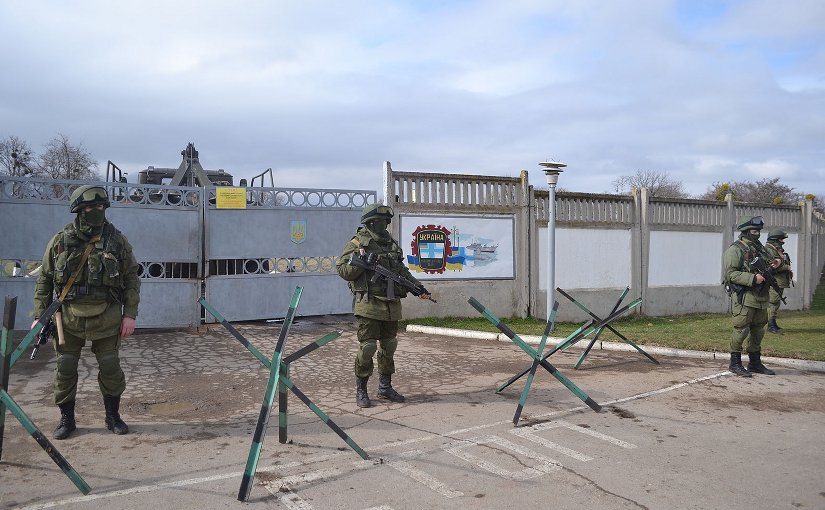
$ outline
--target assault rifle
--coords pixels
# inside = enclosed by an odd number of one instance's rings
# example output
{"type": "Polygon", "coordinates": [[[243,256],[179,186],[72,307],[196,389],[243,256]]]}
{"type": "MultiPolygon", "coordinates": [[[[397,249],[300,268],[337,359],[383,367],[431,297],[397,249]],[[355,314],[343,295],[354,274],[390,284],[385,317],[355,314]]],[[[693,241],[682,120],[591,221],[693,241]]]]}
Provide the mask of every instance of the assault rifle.
{"type": "Polygon", "coordinates": [[[54,319],[50,319],[46,324],[41,330],[38,335],[37,341],[35,342],[31,353],[29,359],[34,360],[40,347],[40,346],[46,344],[49,338],[53,336],[56,332],[56,327],[54,319]]]}
{"type": "Polygon", "coordinates": [[[755,273],[762,275],[764,279],[763,285],[767,284],[776,291],[783,303],[787,304],[785,297],[783,295],[783,290],[779,285],[774,275],[772,267],[768,264],[764,258],[756,256],[750,263],[751,268],[757,272],[755,273]]]}
{"type": "Polygon", "coordinates": [[[381,277],[387,281],[387,296],[390,300],[395,298],[395,294],[393,282],[404,288],[412,294],[416,296],[427,295],[427,299],[437,304],[437,301],[430,296],[426,288],[422,285],[417,285],[404,277],[382,266],[377,260],[377,256],[372,252],[365,257],[352,253],[348,262],[349,265],[367,270],[372,271],[371,282],[377,282],[381,277]]]}

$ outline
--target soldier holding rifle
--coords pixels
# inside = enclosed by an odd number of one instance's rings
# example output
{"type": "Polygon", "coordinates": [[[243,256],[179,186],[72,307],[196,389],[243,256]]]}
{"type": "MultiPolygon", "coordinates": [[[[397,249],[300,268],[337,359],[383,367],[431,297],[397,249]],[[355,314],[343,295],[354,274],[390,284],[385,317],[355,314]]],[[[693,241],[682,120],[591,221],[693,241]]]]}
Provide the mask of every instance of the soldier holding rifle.
{"type": "Polygon", "coordinates": [[[392,387],[392,375],[395,371],[394,356],[397,346],[397,331],[402,309],[400,299],[411,293],[422,299],[431,299],[429,293],[411,274],[405,265],[402,250],[387,229],[394,214],[391,207],[376,204],[365,207],[361,219],[363,226],[358,228],[356,234],[345,246],[336,266],[340,276],[348,282],[353,295],[353,310],[358,322],[358,333],[359,347],[355,360],[356,390],[356,404],[362,408],[371,406],[366,384],[373,371],[373,357],[376,353],[379,375],[378,398],[404,403],[405,398],[392,387]],[[403,285],[370,269],[369,266],[376,264],[400,277],[408,284],[403,285]]]}
{"type": "Polygon", "coordinates": [[[788,236],[786,232],[780,229],[774,229],[769,232],[768,241],[765,246],[767,252],[772,259],[780,259],[782,263],[773,270],[779,289],[776,289],[772,286],[769,291],[769,295],[768,322],[767,331],[776,334],[783,334],[782,328],[778,326],[776,321],[781,301],[784,301],[784,289],[790,287],[793,276],[790,258],[783,248],[784,241],[788,236]]]}
{"type": "Polygon", "coordinates": [[[106,427],[116,434],[128,434],[128,428],[119,415],[120,398],[127,385],[118,354],[121,340],[134,333],[139,301],[139,266],[134,257],[128,239],[106,220],[105,211],[111,203],[104,187],[88,185],[77,188],[70,196],[70,211],[77,216],[51,239],[46,248],[35,290],[34,305],[35,323],[56,296],[64,303],[54,318],[59,340],[55,344],[57,362],[54,374],[54,401],[61,413],[60,421],[54,432],[54,439],[67,439],[76,428],[75,415],[75,401],[78,379],[78,364],[82,347],[89,341],[99,367],[98,382],[104,401],[106,427]]]}
{"type": "MultiPolygon", "coordinates": [[[[761,363],[761,344],[768,319],[769,292],[765,276],[756,271],[752,263],[759,258],[764,259],[768,257],[759,239],[764,223],[761,216],[741,218],[737,228],[741,233],[739,238],[723,254],[723,265],[725,277],[724,282],[731,294],[733,332],[730,343],[730,361],[729,370],[736,375],[744,377],[752,377],[752,373],[771,375],[775,373],[761,363]],[[747,370],[743,367],[741,359],[743,344],[748,340],[746,345],[749,361],[747,370]]],[[[770,260],[770,266],[775,269],[782,262],[778,260],[770,260]]]]}

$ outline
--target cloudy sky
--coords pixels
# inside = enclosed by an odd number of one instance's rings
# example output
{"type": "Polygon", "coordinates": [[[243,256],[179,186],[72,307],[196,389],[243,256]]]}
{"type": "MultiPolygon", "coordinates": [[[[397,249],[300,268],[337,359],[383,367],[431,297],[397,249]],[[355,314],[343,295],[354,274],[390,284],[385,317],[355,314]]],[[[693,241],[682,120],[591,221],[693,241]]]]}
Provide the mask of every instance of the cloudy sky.
{"type": "Polygon", "coordinates": [[[278,186],[380,190],[382,161],[389,160],[396,170],[517,176],[525,168],[535,186],[547,185],[537,163],[548,158],[568,163],[559,185],[572,191],[606,192],[615,178],[642,170],[666,172],[695,195],[717,182],[779,177],[798,191],[825,196],[825,2],[818,0],[584,0],[438,1],[434,0],[268,1],[0,1],[0,138],[17,135],[37,151],[59,132],[88,149],[102,166],[110,159],[131,175],[148,166],[177,167],[187,142],[195,143],[205,169],[223,168],[237,177],[250,177],[271,166],[278,186]]]}

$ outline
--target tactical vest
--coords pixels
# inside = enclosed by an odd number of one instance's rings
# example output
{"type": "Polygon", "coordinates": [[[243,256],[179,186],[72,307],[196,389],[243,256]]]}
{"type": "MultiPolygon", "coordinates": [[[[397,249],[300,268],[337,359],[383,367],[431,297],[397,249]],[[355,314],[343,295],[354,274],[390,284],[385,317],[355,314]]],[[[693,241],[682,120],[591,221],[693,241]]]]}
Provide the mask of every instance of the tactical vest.
{"type": "MultiPolygon", "coordinates": [[[[108,222],[103,227],[100,239],[95,242],[83,269],[68,292],[65,301],[69,302],[81,299],[85,302],[122,302],[123,277],[120,272],[122,254],[124,247],[122,234],[108,222]]],[[[59,295],[68,280],[77,270],[87,243],[79,237],[74,222],[65,226],[54,245],[54,281],[56,293],[59,295]]]]}
{"type": "MultiPolygon", "coordinates": [[[[393,272],[401,274],[405,267],[402,263],[404,259],[402,249],[392,237],[389,244],[381,244],[366,233],[359,232],[352,238],[351,242],[364,252],[358,251],[366,255],[373,252],[377,255],[379,264],[393,272]]],[[[372,281],[372,275],[366,271],[355,280],[347,282],[352,293],[387,299],[387,280],[382,278],[372,281]]],[[[394,288],[396,299],[407,297],[407,289],[390,281],[394,288]]]]}
{"type": "Polygon", "coordinates": [[[750,266],[750,262],[760,255],[760,252],[756,246],[748,243],[741,239],[739,239],[732,244],[732,246],[737,246],[742,254],[742,264],[739,269],[741,272],[753,272],[750,266]]]}

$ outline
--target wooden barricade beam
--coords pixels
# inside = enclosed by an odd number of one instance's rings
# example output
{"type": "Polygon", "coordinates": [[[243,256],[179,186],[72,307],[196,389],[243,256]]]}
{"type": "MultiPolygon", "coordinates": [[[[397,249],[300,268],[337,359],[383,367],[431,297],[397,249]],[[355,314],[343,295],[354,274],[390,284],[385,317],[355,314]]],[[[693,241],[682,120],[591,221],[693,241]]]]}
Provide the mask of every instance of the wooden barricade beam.
{"type": "Polygon", "coordinates": [[[198,302],[266,367],[271,371],[262,406],[238,497],[239,501],[246,501],[251,491],[256,469],[275,395],[278,394],[279,424],[279,443],[287,443],[288,412],[288,391],[292,391],[301,401],[363,459],[370,459],[365,451],[299,389],[289,377],[289,364],[341,336],[343,331],[332,332],[301,348],[289,356],[283,357],[283,348],[301,296],[302,288],[297,286],[294,294],[271,360],[266,358],[216,310],[203,297],[198,302]]]}
{"type": "MultiPolygon", "coordinates": [[[[577,370],[598,339],[603,329],[607,328],[623,341],[630,345],[640,353],[647,357],[652,363],[659,364],[659,361],[654,358],[640,347],[614,328],[608,321],[607,323],[597,329],[596,333],[587,346],[574,367],[577,370]]],[[[597,321],[602,321],[602,319],[577,300],[560,288],[556,288],[557,291],[572,302],[578,307],[597,321]]],[[[611,312],[608,316],[613,316],[630,289],[628,286],[622,293],[611,312]]],[[[638,301],[637,305],[641,303],[641,297],[633,302],[634,304],[638,301]]]]}
{"type": "MultiPolygon", "coordinates": [[[[540,354],[521,339],[517,334],[473,297],[467,301],[488,320],[515,343],[520,348],[532,358],[532,360],[537,362],[575,395],[587,405],[596,412],[601,411],[601,406],[596,402],[551,364],[544,359],[540,354]]],[[[530,372],[528,368],[525,373],[530,372]]]]}
{"type": "MultiPolygon", "coordinates": [[[[2,328],[0,335],[0,458],[2,458],[2,447],[5,419],[5,412],[7,408],[64,473],[69,478],[82,494],[86,495],[91,491],[90,487],[76,470],[69,463],[57,449],[45,436],[8,393],[8,386],[10,369],[16,359],[12,357],[12,342],[11,335],[14,329],[17,297],[7,296],[5,300],[2,328]]],[[[45,321],[38,322],[38,326],[30,331],[26,338],[34,338],[49,318],[44,313],[45,321]]],[[[53,314],[58,308],[54,307],[53,314]]],[[[20,352],[25,350],[26,345],[20,352]]]]}

